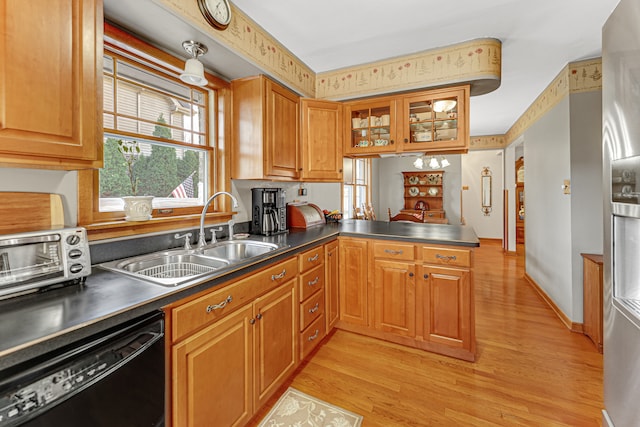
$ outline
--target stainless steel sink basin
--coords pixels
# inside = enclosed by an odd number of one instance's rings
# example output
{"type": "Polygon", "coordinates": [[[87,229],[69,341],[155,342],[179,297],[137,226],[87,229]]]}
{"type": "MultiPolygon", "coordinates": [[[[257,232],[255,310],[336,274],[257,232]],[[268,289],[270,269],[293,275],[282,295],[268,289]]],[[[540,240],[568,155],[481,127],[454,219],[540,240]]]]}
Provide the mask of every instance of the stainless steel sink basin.
{"type": "Polygon", "coordinates": [[[158,284],[166,286],[175,286],[200,276],[210,274],[221,268],[228,266],[230,261],[209,256],[204,256],[188,251],[174,251],[146,255],[102,264],[105,268],[143,278],[158,284]]]}
{"type": "Polygon", "coordinates": [[[277,244],[253,240],[229,240],[218,242],[202,249],[201,253],[206,256],[210,256],[227,260],[232,263],[239,262],[266,254],[279,248],[277,244]]]}

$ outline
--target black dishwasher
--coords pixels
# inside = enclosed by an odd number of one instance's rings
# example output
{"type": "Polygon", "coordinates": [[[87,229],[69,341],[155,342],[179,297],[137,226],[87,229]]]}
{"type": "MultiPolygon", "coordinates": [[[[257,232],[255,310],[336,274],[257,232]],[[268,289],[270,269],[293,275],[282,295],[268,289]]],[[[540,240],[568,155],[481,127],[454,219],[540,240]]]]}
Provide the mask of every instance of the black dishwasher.
{"type": "Polygon", "coordinates": [[[164,322],[162,312],[156,312],[151,315],[133,320],[99,334],[6,370],[0,373],[0,426],[15,426],[46,427],[59,426],[72,427],[101,426],[153,427],[164,426],[165,402],[164,322]]]}

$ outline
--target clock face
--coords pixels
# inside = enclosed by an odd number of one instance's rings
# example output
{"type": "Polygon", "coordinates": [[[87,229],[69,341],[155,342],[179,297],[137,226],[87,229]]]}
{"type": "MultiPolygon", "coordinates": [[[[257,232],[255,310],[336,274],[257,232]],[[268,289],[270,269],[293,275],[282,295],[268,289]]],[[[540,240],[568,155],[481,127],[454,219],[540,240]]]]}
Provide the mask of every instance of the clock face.
{"type": "Polygon", "coordinates": [[[222,30],[227,28],[231,20],[231,9],[228,0],[198,0],[198,5],[201,12],[209,24],[213,26],[214,28],[222,30]]]}

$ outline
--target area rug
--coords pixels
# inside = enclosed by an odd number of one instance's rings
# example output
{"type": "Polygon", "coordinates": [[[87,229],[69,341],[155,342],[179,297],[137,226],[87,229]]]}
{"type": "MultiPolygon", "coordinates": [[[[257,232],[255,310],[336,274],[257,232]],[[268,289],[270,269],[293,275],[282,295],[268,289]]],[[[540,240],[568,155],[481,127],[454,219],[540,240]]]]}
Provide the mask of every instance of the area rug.
{"type": "Polygon", "coordinates": [[[259,425],[259,427],[293,427],[297,426],[322,427],[357,427],[361,426],[363,417],[303,393],[291,387],[290,386],[259,425]]]}

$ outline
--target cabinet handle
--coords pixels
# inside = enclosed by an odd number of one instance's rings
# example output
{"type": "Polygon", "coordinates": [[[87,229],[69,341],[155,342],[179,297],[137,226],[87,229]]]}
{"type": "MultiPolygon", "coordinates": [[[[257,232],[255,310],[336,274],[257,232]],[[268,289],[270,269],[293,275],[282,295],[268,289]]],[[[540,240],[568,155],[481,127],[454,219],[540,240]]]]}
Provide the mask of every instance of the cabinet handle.
{"type": "Polygon", "coordinates": [[[318,260],[319,256],[319,254],[315,254],[313,257],[309,257],[308,260],[310,262],[314,262],[318,260]]]}
{"type": "Polygon", "coordinates": [[[316,285],[319,281],[319,276],[316,276],[314,280],[308,282],[308,286],[312,286],[316,285]]]}
{"type": "Polygon", "coordinates": [[[414,273],[413,272],[409,272],[409,277],[413,277],[414,275],[414,273]]]}
{"type": "Polygon", "coordinates": [[[409,141],[406,137],[404,140],[405,143],[408,143],[409,141]]]}
{"type": "Polygon", "coordinates": [[[308,310],[310,314],[312,314],[316,312],[319,308],[319,303],[320,302],[316,303],[314,307],[308,310]]]}
{"type": "Polygon", "coordinates": [[[249,321],[249,322],[251,325],[255,324],[255,319],[253,318],[252,317],[249,321]]]}
{"type": "Polygon", "coordinates": [[[226,299],[221,302],[217,304],[212,305],[208,305],[205,312],[209,313],[215,310],[224,308],[228,303],[232,302],[232,297],[230,294],[226,299]]]}
{"type": "Polygon", "coordinates": [[[286,269],[283,269],[283,270],[280,274],[274,275],[271,276],[271,280],[273,281],[275,280],[284,278],[286,274],[286,269]]]}
{"type": "Polygon", "coordinates": [[[424,274],[423,277],[424,279],[428,279],[429,275],[430,274],[424,274]]]}
{"type": "Polygon", "coordinates": [[[399,255],[403,254],[403,250],[397,250],[385,249],[384,252],[393,255],[399,255]]]}
{"type": "Polygon", "coordinates": [[[437,254],[436,253],[435,257],[444,261],[449,261],[456,260],[456,256],[455,255],[449,256],[437,254]]]}
{"type": "Polygon", "coordinates": [[[258,320],[262,319],[263,315],[260,313],[259,312],[256,316],[257,321],[258,320]]]}
{"type": "Polygon", "coordinates": [[[392,138],[390,141],[391,146],[392,145],[394,144],[394,140],[392,138]]]}
{"type": "Polygon", "coordinates": [[[316,329],[314,335],[308,337],[308,341],[312,341],[316,339],[319,335],[319,329],[316,329]]]}
{"type": "Polygon", "coordinates": [[[339,173],[342,173],[343,171],[343,169],[339,169],[339,173]]]}

